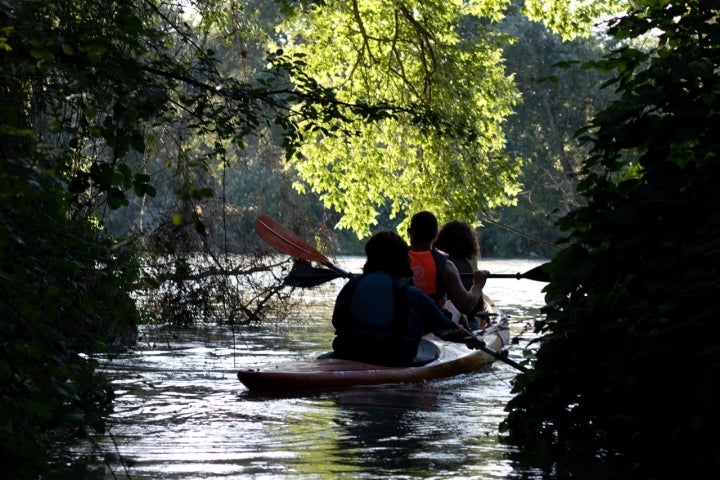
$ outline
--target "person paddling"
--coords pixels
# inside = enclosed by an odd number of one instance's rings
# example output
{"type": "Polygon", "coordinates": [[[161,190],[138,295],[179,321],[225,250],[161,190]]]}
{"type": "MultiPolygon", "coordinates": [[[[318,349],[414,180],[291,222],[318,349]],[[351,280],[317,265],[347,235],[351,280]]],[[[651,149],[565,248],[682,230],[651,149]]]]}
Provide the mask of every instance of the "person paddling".
{"type": "MultiPolygon", "coordinates": [[[[476,233],[468,223],[460,220],[452,220],[445,223],[440,229],[433,245],[438,250],[448,255],[448,260],[454,264],[461,276],[461,280],[466,289],[471,289],[473,281],[472,277],[463,274],[471,274],[477,270],[477,265],[480,254],[479,242],[476,233]]],[[[468,326],[472,330],[487,326],[489,319],[483,306],[469,321],[467,316],[460,313],[449,299],[444,308],[453,313],[453,319],[462,325],[468,326]]]]}
{"type": "Polygon", "coordinates": [[[449,260],[447,255],[435,248],[433,244],[438,235],[438,223],[435,215],[428,211],[422,211],[413,215],[408,231],[410,239],[410,255],[413,272],[413,281],[416,286],[431,296],[438,306],[443,307],[449,298],[460,313],[468,315],[474,311],[483,309],[483,294],[482,290],[486,282],[489,272],[484,270],[474,270],[472,282],[468,290],[463,284],[457,267],[449,260]]]}
{"type": "Polygon", "coordinates": [[[471,348],[481,348],[485,345],[480,339],[471,335],[446,316],[428,296],[412,284],[412,273],[407,243],[396,233],[387,231],[374,234],[364,246],[367,258],[362,275],[352,277],[338,293],[332,316],[332,323],[335,328],[335,337],[333,341],[333,353],[335,357],[384,365],[409,365],[419,353],[418,349],[423,335],[431,332],[441,338],[458,343],[464,343],[471,348]]]}

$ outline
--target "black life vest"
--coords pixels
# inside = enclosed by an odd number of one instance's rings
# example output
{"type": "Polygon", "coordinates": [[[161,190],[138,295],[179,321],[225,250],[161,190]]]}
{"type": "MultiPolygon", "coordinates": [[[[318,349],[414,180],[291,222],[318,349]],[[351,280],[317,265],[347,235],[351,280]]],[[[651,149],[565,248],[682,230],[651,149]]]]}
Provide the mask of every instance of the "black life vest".
{"type": "Polygon", "coordinates": [[[391,319],[369,318],[350,310],[357,287],[365,275],[351,278],[346,285],[343,300],[338,300],[333,315],[333,323],[336,335],[333,341],[334,356],[377,364],[392,365],[409,363],[415,357],[421,333],[415,330],[405,291],[412,280],[410,278],[390,277],[392,282],[392,292],[381,292],[376,301],[393,303],[393,314],[391,319]]]}

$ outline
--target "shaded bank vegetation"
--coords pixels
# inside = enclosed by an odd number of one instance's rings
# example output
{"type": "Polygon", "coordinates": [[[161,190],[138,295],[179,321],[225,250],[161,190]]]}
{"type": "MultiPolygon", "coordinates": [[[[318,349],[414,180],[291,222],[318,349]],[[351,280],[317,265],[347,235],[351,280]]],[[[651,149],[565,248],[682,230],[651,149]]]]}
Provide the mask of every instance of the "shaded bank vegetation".
{"type": "Polygon", "coordinates": [[[719,8],[716,2],[690,1],[669,4],[655,2],[611,22],[609,30],[622,44],[593,67],[614,72],[610,86],[618,90],[618,99],[596,115],[583,134],[590,148],[577,190],[588,202],[561,218],[559,225],[566,233],[561,250],[547,267],[552,279],[547,290],[545,316],[535,326],[545,336],[531,371],[518,377],[504,427],[524,452],[542,452],[533,460],[549,475],[559,478],[703,478],[719,471],[716,406],[720,347],[713,330],[717,318],[720,264],[720,204],[715,183],[720,173],[720,39],[719,8]],[[642,48],[630,40],[644,39],[642,48]]]}

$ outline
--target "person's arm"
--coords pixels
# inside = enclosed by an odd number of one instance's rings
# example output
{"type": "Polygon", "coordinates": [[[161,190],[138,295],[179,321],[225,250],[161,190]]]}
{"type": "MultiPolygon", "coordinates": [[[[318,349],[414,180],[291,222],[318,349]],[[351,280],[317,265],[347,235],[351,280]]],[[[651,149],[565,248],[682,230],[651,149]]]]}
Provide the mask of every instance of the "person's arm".
{"type": "Polygon", "coordinates": [[[463,343],[470,348],[480,348],[484,346],[484,342],[479,338],[473,335],[467,330],[456,323],[442,312],[435,302],[422,291],[413,286],[409,286],[407,295],[410,309],[422,319],[424,330],[433,333],[443,340],[459,343],[463,343]]]}
{"type": "Polygon", "coordinates": [[[423,328],[426,332],[432,332],[458,328],[458,324],[442,312],[432,298],[416,287],[412,286],[407,286],[407,296],[410,309],[422,320],[423,328]]]}
{"type": "Polygon", "coordinates": [[[479,303],[483,301],[483,294],[482,290],[487,280],[488,271],[478,270],[473,273],[473,284],[469,291],[463,286],[457,267],[451,262],[446,262],[445,269],[445,279],[448,297],[459,311],[466,315],[472,313],[479,303]]]}

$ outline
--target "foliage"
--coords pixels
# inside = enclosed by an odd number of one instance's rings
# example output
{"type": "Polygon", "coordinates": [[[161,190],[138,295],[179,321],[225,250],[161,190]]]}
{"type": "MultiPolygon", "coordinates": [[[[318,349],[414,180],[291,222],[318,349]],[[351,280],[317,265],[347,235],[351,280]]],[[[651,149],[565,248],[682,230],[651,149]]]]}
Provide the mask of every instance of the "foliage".
{"type": "MultiPolygon", "coordinates": [[[[522,76],[527,88],[528,74],[523,63],[507,69],[504,55],[512,51],[507,45],[532,45],[525,30],[511,32],[527,42],[516,42],[508,35],[506,15],[522,19],[515,1],[427,2],[412,7],[396,2],[339,0],[314,4],[296,11],[282,26],[283,36],[278,40],[284,49],[304,61],[303,75],[311,74],[322,86],[334,89],[341,101],[375,101],[392,105],[426,108],[430,125],[420,123],[401,109],[372,123],[360,116],[353,116],[355,133],[348,128],[345,136],[330,135],[339,127],[331,122],[307,129],[293,164],[302,180],[295,187],[317,192],[326,207],[342,214],[337,226],[365,236],[386,218],[401,218],[400,230],[410,214],[420,209],[432,209],[441,219],[462,218],[478,224],[497,207],[516,205],[521,165],[538,157],[529,149],[505,151],[509,142],[521,139],[524,131],[506,140],[508,120],[520,102],[516,79],[522,76]]],[[[622,8],[625,2],[580,2],[569,8],[565,2],[525,2],[524,14],[547,23],[566,38],[589,34],[592,19],[622,8]]],[[[516,114],[515,126],[556,126],[554,136],[547,142],[557,151],[564,123],[547,116],[540,124],[516,114]]],[[[582,116],[591,112],[590,105],[582,105],[582,96],[574,96],[572,104],[582,116]]],[[[562,155],[567,142],[559,149],[559,161],[567,174],[570,155],[562,155]]],[[[564,118],[568,124],[577,119],[576,114],[564,118]]],[[[575,184],[571,181],[561,186],[566,191],[575,184]]],[[[538,63],[550,56],[543,50],[538,63]]],[[[520,55],[517,60],[536,62],[520,55]]],[[[560,97],[551,96],[559,104],[560,97]]]]}
{"type": "Polygon", "coordinates": [[[573,134],[590,120],[593,114],[609,102],[613,92],[600,86],[610,78],[607,73],[579,67],[582,63],[600,58],[613,45],[604,35],[595,34],[588,38],[579,37],[572,41],[564,41],[542,24],[530,21],[513,8],[499,25],[503,32],[515,39],[504,47],[507,69],[512,75],[522,98],[505,125],[508,155],[523,158],[523,166],[519,179],[523,190],[517,195],[517,205],[495,209],[488,218],[483,218],[484,227],[481,231],[483,255],[552,257],[556,251],[537,239],[554,242],[561,234],[554,222],[582,203],[576,192],[576,185],[582,162],[588,150],[573,134]],[[517,230],[523,234],[508,234],[508,228],[497,227],[497,222],[517,230]]]}
{"type": "MultiPolygon", "coordinates": [[[[35,478],[50,471],[63,470],[69,462],[63,458],[66,443],[91,430],[104,431],[103,417],[110,405],[112,392],[106,381],[95,372],[95,362],[77,352],[107,351],[132,341],[138,319],[134,303],[125,290],[125,285],[135,278],[131,254],[121,248],[109,249],[107,240],[89,221],[68,219],[53,169],[58,164],[10,155],[5,157],[0,172],[0,206],[3,220],[0,232],[0,326],[2,334],[0,345],[0,444],[5,472],[10,478],[35,478]]],[[[3,153],[8,153],[14,149],[5,142],[3,153]]]]}
{"type": "Polygon", "coordinates": [[[638,2],[631,14],[611,21],[610,33],[625,43],[593,66],[612,73],[619,98],[596,116],[585,132],[592,149],[584,164],[579,190],[588,203],[565,216],[559,224],[567,233],[563,249],[547,266],[553,280],[545,290],[549,304],[546,317],[535,325],[545,338],[536,355],[534,369],[518,377],[504,427],[513,443],[556,460],[539,466],[560,476],[569,471],[586,478],[603,475],[600,463],[618,469],[612,478],[695,478],[718,469],[715,402],[720,364],[720,351],[711,326],[716,317],[720,251],[716,240],[720,234],[720,211],[716,183],[720,170],[720,146],[716,132],[720,129],[720,31],[718,3],[705,0],[688,0],[681,2],[638,2]],[[639,49],[628,41],[650,34],[658,37],[651,50],[639,49]]]}
{"type": "Polygon", "coordinates": [[[433,209],[442,220],[457,216],[474,220],[479,212],[511,201],[516,192],[520,160],[505,155],[502,125],[519,98],[511,78],[504,73],[501,44],[507,39],[489,24],[501,18],[505,2],[472,1],[468,2],[427,1],[411,7],[401,2],[338,0],[299,11],[281,26],[285,35],[281,45],[291,55],[304,61],[303,75],[310,75],[324,88],[332,88],[341,102],[369,102],[400,107],[381,115],[352,112],[347,136],[333,134],[339,127],[334,118],[306,130],[294,165],[303,181],[297,188],[309,187],[319,194],[325,206],[343,214],[337,226],[355,231],[362,238],[378,221],[378,213],[388,207],[390,219],[421,209],[433,209]]]}
{"type": "Polygon", "coordinates": [[[569,2],[562,0],[524,0],[524,13],[532,20],[541,21],[554,31],[562,36],[563,40],[570,40],[580,36],[589,36],[598,20],[627,10],[628,6],[639,2],[634,2],[626,0],[607,0],[599,2],[586,0],[569,2]]]}

